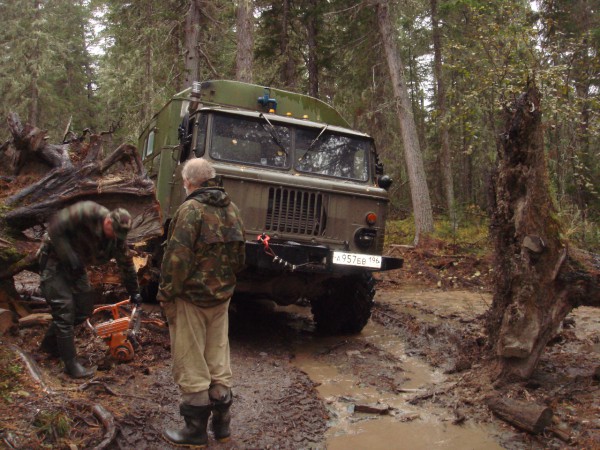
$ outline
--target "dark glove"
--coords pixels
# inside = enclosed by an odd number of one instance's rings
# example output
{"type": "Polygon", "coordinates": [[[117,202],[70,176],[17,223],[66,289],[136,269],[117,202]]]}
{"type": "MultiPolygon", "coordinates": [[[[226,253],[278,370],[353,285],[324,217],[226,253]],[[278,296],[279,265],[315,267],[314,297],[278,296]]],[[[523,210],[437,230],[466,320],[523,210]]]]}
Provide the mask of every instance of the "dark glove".
{"type": "Polygon", "coordinates": [[[130,297],[130,302],[136,306],[140,306],[142,304],[143,300],[142,296],[138,293],[133,295],[130,297]]]}

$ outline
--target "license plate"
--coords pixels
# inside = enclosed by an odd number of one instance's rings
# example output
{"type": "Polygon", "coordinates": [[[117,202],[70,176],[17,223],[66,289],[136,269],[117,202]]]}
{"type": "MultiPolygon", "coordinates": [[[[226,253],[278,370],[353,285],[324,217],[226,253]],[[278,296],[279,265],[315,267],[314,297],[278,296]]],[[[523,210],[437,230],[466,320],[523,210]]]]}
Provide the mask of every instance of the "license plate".
{"type": "Polygon", "coordinates": [[[382,260],[381,256],[364,254],[349,253],[343,252],[333,252],[333,263],[336,264],[354,266],[374,268],[381,268],[382,260]]]}

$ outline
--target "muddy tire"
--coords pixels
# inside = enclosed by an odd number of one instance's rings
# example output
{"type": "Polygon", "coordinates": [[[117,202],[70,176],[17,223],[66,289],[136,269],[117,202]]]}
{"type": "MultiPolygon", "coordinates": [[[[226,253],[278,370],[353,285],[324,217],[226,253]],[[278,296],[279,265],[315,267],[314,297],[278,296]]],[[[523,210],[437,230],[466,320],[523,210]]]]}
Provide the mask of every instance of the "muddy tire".
{"type": "Polygon", "coordinates": [[[311,300],[311,307],[317,331],[324,334],[355,334],[360,332],[367,323],[371,315],[375,291],[374,286],[375,282],[370,273],[362,273],[333,280],[329,282],[325,294],[311,300]]]}

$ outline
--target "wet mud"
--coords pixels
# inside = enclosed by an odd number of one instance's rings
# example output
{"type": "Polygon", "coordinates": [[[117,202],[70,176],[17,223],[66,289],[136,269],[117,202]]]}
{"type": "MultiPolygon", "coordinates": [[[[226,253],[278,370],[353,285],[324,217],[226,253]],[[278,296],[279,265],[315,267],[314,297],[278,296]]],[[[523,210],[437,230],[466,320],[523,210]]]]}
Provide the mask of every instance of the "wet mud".
{"type": "MultiPolygon", "coordinates": [[[[599,366],[598,313],[593,310],[576,310],[548,349],[531,381],[500,388],[494,387],[487,369],[482,317],[491,302],[491,294],[477,290],[453,289],[444,290],[428,285],[399,285],[381,280],[372,319],[360,335],[327,337],[316,334],[308,308],[294,307],[278,308],[268,302],[232,307],[230,333],[235,387],[232,411],[232,440],[225,444],[210,440],[209,449],[330,449],[367,448],[371,450],[397,448],[426,449],[485,449],[600,448],[600,395],[595,370],[599,366]],[[552,405],[563,439],[550,431],[536,437],[515,429],[493,416],[483,402],[491,392],[552,405]]],[[[98,403],[113,415],[118,434],[106,449],[174,449],[160,438],[164,427],[181,427],[178,390],[171,380],[168,331],[151,325],[142,327],[134,361],[115,364],[106,359],[106,344],[84,328],[78,330],[77,341],[80,355],[99,369],[94,380],[74,381],[64,376],[60,362],[36,351],[46,327],[40,326],[19,329],[15,334],[2,337],[2,349],[13,344],[29,353],[39,366],[47,390],[22,370],[17,388],[1,399],[1,448],[90,448],[99,444],[105,436],[105,429],[89,409],[98,403]],[[69,418],[68,432],[61,436],[56,427],[40,419],[61,413],[69,418]]],[[[160,318],[160,310],[154,305],[144,305],[145,318],[160,318]]],[[[2,354],[16,365],[21,364],[19,356],[10,352],[2,354]]]]}

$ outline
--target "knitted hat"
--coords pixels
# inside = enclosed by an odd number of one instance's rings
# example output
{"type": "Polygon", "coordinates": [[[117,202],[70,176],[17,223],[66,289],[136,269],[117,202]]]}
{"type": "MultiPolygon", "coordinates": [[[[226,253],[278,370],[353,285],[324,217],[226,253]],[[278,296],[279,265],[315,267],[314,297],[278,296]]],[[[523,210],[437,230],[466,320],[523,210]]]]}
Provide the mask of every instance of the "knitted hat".
{"type": "Polygon", "coordinates": [[[128,211],[122,208],[113,209],[109,214],[110,219],[111,217],[113,229],[118,239],[125,240],[127,237],[127,235],[132,226],[132,220],[131,216],[128,211]]]}

